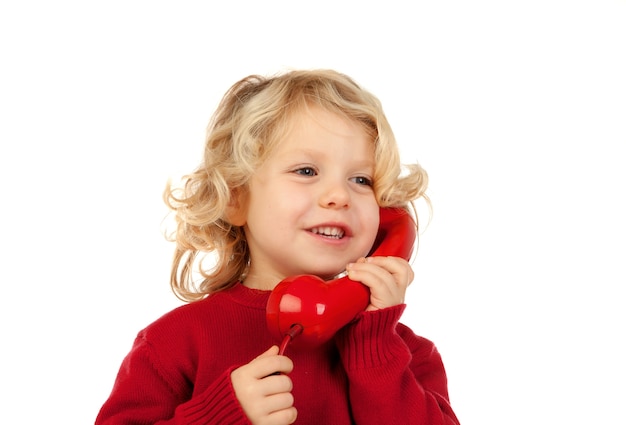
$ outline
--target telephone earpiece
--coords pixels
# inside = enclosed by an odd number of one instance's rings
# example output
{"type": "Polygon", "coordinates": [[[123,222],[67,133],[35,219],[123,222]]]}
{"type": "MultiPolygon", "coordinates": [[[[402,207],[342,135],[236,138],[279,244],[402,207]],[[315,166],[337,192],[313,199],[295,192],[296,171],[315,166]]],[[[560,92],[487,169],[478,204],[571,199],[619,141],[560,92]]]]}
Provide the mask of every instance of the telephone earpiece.
{"type": "MultiPolygon", "coordinates": [[[[347,324],[369,305],[370,290],[361,283],[350,280],[347,276],[326,282],[315,275],[299,275],[284,279],[273,290],[268,301],[266,318],[270,331],[278,340],[283,339],[282,352],[287,342],[294,338],[293,345],[304,347],[313,347],[330,340],[337,331],[347,324]]],[[[409,213],[402,208],[381,208],[379,231],[370,256],[396,256],[409,260],[412,254],[416,235],[416,225],[409,213]]]]}

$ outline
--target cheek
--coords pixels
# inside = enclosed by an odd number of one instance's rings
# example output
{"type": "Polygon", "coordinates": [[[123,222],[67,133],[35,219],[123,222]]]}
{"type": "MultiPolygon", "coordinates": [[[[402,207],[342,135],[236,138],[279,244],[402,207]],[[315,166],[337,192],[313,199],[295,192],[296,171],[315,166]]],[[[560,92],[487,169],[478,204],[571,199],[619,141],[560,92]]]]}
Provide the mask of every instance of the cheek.
{"type": "Polygon", "coordinates": [[[368,209],[368,212],[364,215],[363,220],[363,228],[364,232],[367,236],[366,242],[368,249],[372,247],[378,233],[380,220],[379,219],[379,208],[377,204],[368,209]]]}
{"type": "Polygon", "coordinates": [[[369,223],[368,224],[368,229],[370,230],[371,240],[370,246],[372,246],[375,240],[378,233],[379,228],[379,224],[378,213],[374,216],[376,217],[375,219],[371,219],[369,223]]]}
{"type": "Polygon", "coordinates": [[[292,214],[310,210],[312,202],[312,195],[305,190],[277,190],[272,193],[273,201],[270,207],[272,214],[292,214]]]}
{"type": "Polygon", "coordinates": [[[249,211],[254,219],[263,221],[267,223],[273,223],[273,226],[280,228],[288,223],[292,223],[297,220],[302,213],[310,210],[310,196],[304,191],[292,191],[288,192],[280,188],[276,188],[272,190],[264,190],[256,195],[249,211]]]}

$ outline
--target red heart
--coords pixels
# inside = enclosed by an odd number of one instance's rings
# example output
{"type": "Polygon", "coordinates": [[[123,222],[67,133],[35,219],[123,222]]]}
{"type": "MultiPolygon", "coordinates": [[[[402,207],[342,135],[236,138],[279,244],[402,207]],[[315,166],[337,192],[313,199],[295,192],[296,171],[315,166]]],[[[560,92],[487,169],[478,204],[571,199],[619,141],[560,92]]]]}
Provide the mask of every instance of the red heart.
{"type": "Polygon", "coordinates": [[[302,333],[293,340],[292,346],[309,347],[314,347],[331,339],[338,330],[354,319],[357,314],[365,309],[369,303],[369,289],[360,283],[351,280],[346,277],[327,282],[314,275],[300,275],[287,278],[280,282],[271,293],[267,306],[267,321],[270,330],[277,340],[282,339],[293,325],[300,324],[303,328],[302,333]]]}

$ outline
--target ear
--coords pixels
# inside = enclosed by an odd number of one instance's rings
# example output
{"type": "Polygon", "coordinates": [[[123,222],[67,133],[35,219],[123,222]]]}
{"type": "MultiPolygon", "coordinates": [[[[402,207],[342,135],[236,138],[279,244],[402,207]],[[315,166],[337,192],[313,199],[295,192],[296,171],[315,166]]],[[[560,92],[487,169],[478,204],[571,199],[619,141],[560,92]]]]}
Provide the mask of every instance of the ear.
{"type": "Polygon", "coordinates": [[[231,194],[231,198],[227,206],[226,211],[226,218],[229,223],[235,226],[242,226],[246,224],[247,220],[247,191],[241,188],[238,188],[233,190],[231,194]]]}

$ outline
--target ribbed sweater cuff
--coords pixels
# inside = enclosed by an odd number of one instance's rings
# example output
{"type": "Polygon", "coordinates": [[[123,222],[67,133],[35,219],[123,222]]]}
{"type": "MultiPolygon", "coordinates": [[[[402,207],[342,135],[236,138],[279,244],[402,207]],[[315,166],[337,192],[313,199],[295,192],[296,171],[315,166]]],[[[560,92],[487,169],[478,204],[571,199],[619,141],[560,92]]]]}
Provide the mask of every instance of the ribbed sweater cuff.
{"type": "Polygon", "coordinates": [[[337,335],[336,343],[341,354],[342,360],[347,371],[368,368],[377,368],[398,361],[409,364],[410,358],[410,351],[395,329],[406,306],[404,303],[393,307],[370,312],[362,312],[351,325],[347,326],[337,335]]]}
{"type": "Polygon", "coordinates": [[[221,378],[199,395],[179,407],[180,413],[185,419],[185,423],[196,425],[221,424],[250,424],[234,393],[230,378],[230,374],[232,370],[228,370],[221,378]]]}

